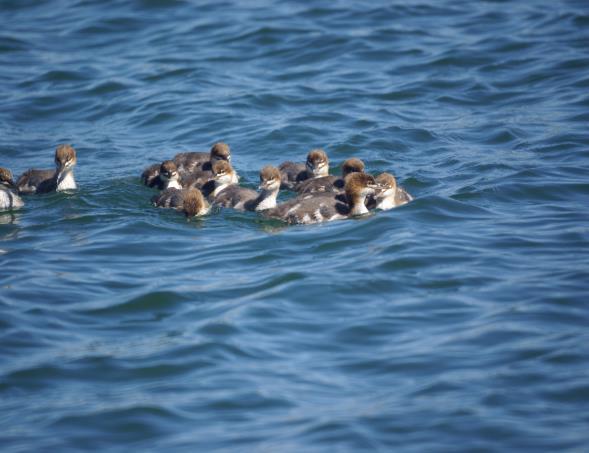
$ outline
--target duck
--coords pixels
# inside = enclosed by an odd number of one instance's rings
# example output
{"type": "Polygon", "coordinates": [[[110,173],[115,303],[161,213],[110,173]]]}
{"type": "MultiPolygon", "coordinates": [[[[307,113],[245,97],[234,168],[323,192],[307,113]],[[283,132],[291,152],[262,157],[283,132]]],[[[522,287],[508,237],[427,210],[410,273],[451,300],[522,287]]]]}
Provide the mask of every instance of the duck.
{"type": "Polygon", "coordinates": [[[264,217],[278,219],[290,224],[310,224],[344,219],[367,214],[369,211],[365,204],[367,196],[374,194],[378,187],[374,177],[365,173],[354,172],[347,176],[345,182],[345,201],[340,200],[335,193],[316,193],[300,195],[264,212],[264,217]]]}
{"type": "Polygon", "coordinates": [[[281,188],[290,190],[294,190],[295,186],[302,181],[313,178],[325,176],[329,175],[329,160],[326,153],[322,148],[314,149],[309,152],[305,163],[297,163],[289,161],[284,162],[278,166],[281,174],[281,188]]]}
{"type": "Polygon", "coordinates": [[[24,206],[24,203],[22,199],[16,192],[12,174],[10,170],[5,168],[0,168],[0,210],[9,210],[18,209],[24,206]]]}
{"type": "Polygon", "coordinates": [[[201,191],[197,189],[189,189],[185,194],[183,199],[182,208],[183,212],[187,218],[194,217],[202,216],[208,214],[211,208],[210,205],[204,197],[201,191]]]}
{"type": "Polygon", "coordinates": [[[158,181],[154,187],[163,190],[171,188],[182,189],[196,188],[201,189],[212,179],[212,172],[198,171],[191,173],[181,173],[173,160],[166,160],[160,165],[158,181]]]}
{"type": "Polygon", "coordinates": [[[212,177],[213,185],[213,189],[208,196],[209,200],[213,202],[221,192],[231,185],[237,184],[235,172],[228,161],[218,161],[213,164],[212,169],[213,179],[212,177]]]}
{"type": "MultiPolygon", "coordinates": [[[[219,160],[225,160],[229,162],[231,159],[231,153],[229,145],[219,142],[213,145],[208,153],[202,152],[189,152],[177,154],[172,160],[176,166],[178,171],[183,174],[194,174],[198,177],[203,178],[202,172],[207,172],[211,177],[212,164],[219,160]]],[[[151,165],[144,170],[141,176],[142,183],[149,187],[158,187],[161,191],[162,184],[160,177],[161,164],[155,164],[151,165]]]]}
{"type": "Polygon", "coordinates": [[[340,177],[332,175],[323,176],[305,180],[295,186],[295,191],[301,194],[321,192],[336,192],[340,193],[344,191],[345,179],[349,174],[356,172],[363,173],[365,169],[364,162],[356,158],[351,158],[344,161],[341,166],[342,170],[342,174],[340,177]]]}
{"type": "Polygon", "coordinates": [[[392,174],[384,172],[377,176],[375,180],[380,189],[375,193],[374,197],[376,204],[376,209],[383,210],[388,210],[408,203],[413,200],[413,197],[404,189],[398,185],[395,177],[392,174]]]}
{"type": "Polygon", "coordinates": [[[75,149],[70,144],[63,144],[56,147],[55,158],[56,170],[44,170],[30,169],[20,176],[16,184],[19,193],[24,194],[36,193],[37,194],[57,191],[72,190],[77,188],[73,170],[77,162],[75,149]]]}
{"type": "MultiPolygon", "coordinates": [[[[223,188],[217,192],[214,198],[214,204],[224,207],[247,211],[261,211],[275,207],[281,183],[280,172],[277,168],[270,166],[265,166],[260,172],[259,192],[254,190],[242,187],[236,184],[225,184],[223,188]]],[[[226,177],[227,173],[232,171],[228,163],[219,162],[214,165],[216,177],[221,180],[226,177]]]]}
{"type": "MultiPolygon", "coordinates": [[[[186,197],[190,195],[189,200],[193,200],[196,196],[204,199],[202,192],[196,188],[181,189],[175,188],[166,188],[157,195],[151,198],[152,203],[155,207],[164,208],[173,208],[178,210],[182,210],[184,209],[186,197]],[[194,195],[196,191],[200,195],[194,195]]],[[[209,203],[205,199],[205,203],[199,202],[200,209],[206,209],[207,213],[210,207],[209,203]]]]}
{"type": "Polygon", "coordinates": [[[181,179],[176,164],[171,160],[166,160],[160,164],[159,171],[159,176],[154,186],[160,190],[170,189],[168,188],[182,189],[181,179]]]}
{"type": "Polygon", "coordinates": [[[177,154],[173,159],[181,172],[188,173],[198,169],[206,171],[211,171],[214,163],[221,160],[229,162],[231,161],[231,151],[229,145],[222,142],[218,142],[213,145],[208,153],[202,152],[189,152],[177,154]]]}

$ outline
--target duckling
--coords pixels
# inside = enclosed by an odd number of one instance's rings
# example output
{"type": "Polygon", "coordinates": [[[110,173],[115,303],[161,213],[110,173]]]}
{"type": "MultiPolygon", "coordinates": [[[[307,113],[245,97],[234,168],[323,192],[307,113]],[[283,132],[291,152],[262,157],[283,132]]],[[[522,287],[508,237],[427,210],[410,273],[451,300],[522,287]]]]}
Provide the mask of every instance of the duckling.
{"type": "Polygon", "coordinates": [[[159,176],[159,182],[156,187],[161,190],[170,188],[183,189],[196,188],[201,189],[212,179],[212,172],[204,171],[196,171],[192,173],[180,173],[174,161],[169,160],[163,162],[160,167],[159,176]]]}
{"type": "Polygon", "coordinates": [[[320,149],[314,149],[309,152],[305,164],[288,161],[281,164],[278,167],[281,173],[281,188],[286,189],[293,190],[298,183],[305,180],[318,177],[327,176],[329,172],[329,160],[324,150],[320,149]]]}
{"type": "Polygon", "coordinates": [[[15,187],[12,174],[7,168],[0,168],[0,210],[11,210],[20,208],[24,206],[23,200],[19,197],[15,191],[15,187]]]}
{"type": "Polygon", "coordinates": [[[405,204],[413,200],[413,197],[404,189],[398,185],[395,177],[388,173],[383,173],[377,176],[376,181],[380,189],[374,196],[376,203],[376,208],[382,210],[388,210],[405,204]]]}
{"type": "Polygon", "coordinates": [[[189,189],[184,196],[183,200],[182,209],[184,213],[187,218],[192,217],[205,215],[210,212],[210,206],[199,189],[189,189]]]}
{"type": "Polygon", "coordinates": [[[208,198],[213,202],[219,194],[228,187],[233,184],[237,184],[234,182],[235,178],[235,172],[232,167],[230,163],[226,161],[218,161],[213,164],[212,168],[213,180],[214,187],[208,198]]]}
{"type": "Polygon", "coordinates": [[[165,160],[159,167],[158,176],[154,182],[153,186],[160,190],[164,190],[169,188],[182,189],[181,179],[176,165],[173,161],[169,160],[165,160]]]}
{"type": "Polygon", "coordinates": [[[74,176],[73,170],[77,162],[76,152],[71,145],[66,144],[57,146],[55,157],[56,170],[42,170],[30,169],[20,176],[16,184],[19,193],[46,193],[56,191],[63,191],[77,188],[74,176]]]}
{"type": "Polygon", "coordinates": [[[173,159],[181,172],[188,173],[198,170],[211,171],[214,163],[221,160],[229,162],[231,161],[231,153],[229,145],[219,142],[212,146],[209,153],[199,152],[189,152],[177,154],[173,159]]]}
{"type": "MultiPolygon", "coordinates": [[[[203,196],[201,191],[196,188],[183,189],[169,188],[162,191],[151,199],[153,205],[162,208],[174,208],[179,210],[183,209],[185,199],[188,195],[197,191],[201,197],[203,196]]],[[[207,208],[209,205],[207,202],[206,204],[207,208]]],[[[192,198],[196,196],[192,194],[192,198]]]]}
{"type": "MultiPolygon", "coordinates": [[[[260,172],[260,179],[259,192],[233,184],[226,185],[222,190],[218,192],[214,199],[214,203],[221,206],[239,210],[256,211],[260,211],[272,208],[276,206],[276,200],[280,187],[280,173],[277,168],[270,166],[265,166],[260,172]]],[[[218,176],[223,178],[228,170],[226,165],[219,163],[214,166],[218,176]],[[225,167],[223,171],[219,171],[219,165],[225,167]]]]}
{"type": "Polygon", "coordinates": [[[354,158],[350,158],[342,163],[342,176],[338,177],[333,175],[323,176],[305,180],[296,185],[295,190],[300,194],[322,192],[344,192],[345,179],[348,174],[355,172],[363,173],[365,168],[364,164],[360,159],[354,158]]]}
{"type": "Polygon", "coordinates": [[[377,187],[375,179],[371,175],[356,172],[347,176],[345,182],[346,202],[340,201],[335,193],[303,194],[264,212],[267,217],[280,219],[290,224],[309,224],[337,220],[365,214],[369,212],[365,205],[366,197],[374,193],[377,187]]]}
{"type": "MultiPolygon", "coordinates": [[[[199,152],[189,152],[177,154],[172,160],[177,167],[177,171],[184,175],[190,174],[194,174],[196,179],[202,180],[206,178],[208,180],[212,175],[211,171],[213,163],[219,160],[231,161],[231,155],[230,149],[227,144],[219,142],[213,145],[209,153],[199,152]]],[[[149,187],[157,187],[161,189],[164,184],[160,181],[160,177],[161,164],[152,164],[144,170],[141,176],[142,182],[149,187]]],[[[206,184],[206,181],[201,184],[206,184]]]]}

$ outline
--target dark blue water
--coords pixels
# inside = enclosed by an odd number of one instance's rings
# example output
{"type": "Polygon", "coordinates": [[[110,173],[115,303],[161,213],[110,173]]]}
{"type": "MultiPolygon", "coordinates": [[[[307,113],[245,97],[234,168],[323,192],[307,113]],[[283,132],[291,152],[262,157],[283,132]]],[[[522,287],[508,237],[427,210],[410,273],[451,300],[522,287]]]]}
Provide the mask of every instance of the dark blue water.
{"type": "Polygon", "coordinates": [[[104,451],[587,451],[589,440],[589,5],[586,1],[246,2],[13,0],[0,2],[0,164],[19,174],[29,167],[51,168],[56,144],[70,142],[78,149],[76,192],[29,197],[23,211],[0,215],[0,443],[2,452],[99,450],[104,451]],[[409,205],[363,219],[287,228],[251,213],[222,212],[189,223],[175,213],[150,207],[151,190],[139,184],[143,167],[185,150],[205,150],[218,140],[231,144],[234,164],[246,185],[254,185],[262,165],[302,159],[312,147],[325,147],[334,165],[351,156],[363,159],[371,172],[390,171],[417,199],[409,205]]]}

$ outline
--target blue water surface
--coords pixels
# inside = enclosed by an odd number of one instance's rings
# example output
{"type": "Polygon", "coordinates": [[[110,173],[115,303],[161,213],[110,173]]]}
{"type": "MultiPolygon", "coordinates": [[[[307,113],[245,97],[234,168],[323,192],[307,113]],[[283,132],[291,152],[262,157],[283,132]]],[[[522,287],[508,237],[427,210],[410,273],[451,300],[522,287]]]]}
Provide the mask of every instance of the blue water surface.
{"type": "Polygon", "coordinates": [[[0,448],[3,452],[74,451],[254,451],[258,452],[369,451],[587,451],[589,444],[589,4],[585,1],[324,1],[4,0],[0,4],[0,163],[18,175],[28,168],[51,168],[56,144],[69,142],[78,150],[77,191],[26,197],[24,210],[0,214],[0,448]],[[186,150],[206,151],[217,140],[229,143],[244,186],[254,187],[262,165],[303,160],[310,149],[323,146],[337,175],[339,162],[355,155],[373,172],[390,171],[416,199],[408,205],[361,219],[292,227],[228,209],[189,222],[176,212],[154,209],[149,202],[155,191],[140,185],[142,168],[186,150]]]}

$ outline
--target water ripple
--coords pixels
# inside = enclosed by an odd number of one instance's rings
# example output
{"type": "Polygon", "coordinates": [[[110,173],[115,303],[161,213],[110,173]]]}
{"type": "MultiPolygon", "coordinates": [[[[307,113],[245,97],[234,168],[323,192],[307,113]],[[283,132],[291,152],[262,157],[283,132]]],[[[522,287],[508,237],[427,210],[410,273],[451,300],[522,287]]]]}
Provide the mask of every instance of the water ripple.
{"type": "Polygon", "coordinates": [[[5,451],[84,450],[248,451],[535,450],[582,451],[588,443],[585,410],[589,397],[586,379],[588,248],[587,118],[589,74],[587,8],[581,1],[370,3],[221,2],[56,0],[50,2],[4,1],[0,51],[3,108],[0,114],[0,156],[16,177],[29,168],[52,168],[55,144],[70,142],[78,149],[77,191],[26,198],[24,210],[0,214],[0,441],[5,451]],[[142,168],[183,151],[205,151],[218,140],[229,143],[244,186],[256,187],[260,166],[303,159],[310,148],[325,147],[336,175],[343,160],[352,156],[362,159],[371,173],[391,172],[416,199],[408,205],[355,220],[291,227],[250,214],[221,209],[191,222],[175,211],[153,208],[149,200],[155,192],[139,183],[142,168]]]}

